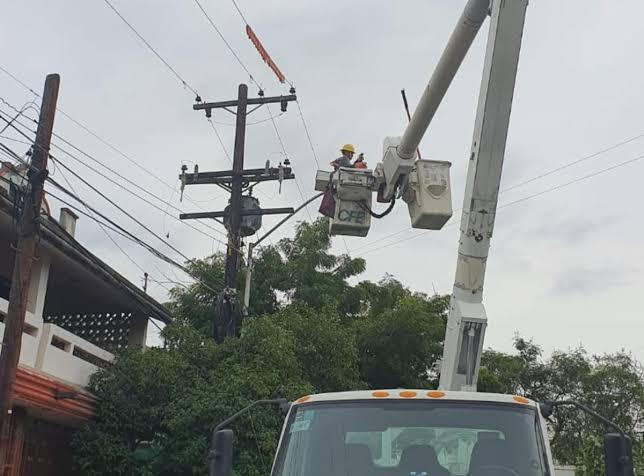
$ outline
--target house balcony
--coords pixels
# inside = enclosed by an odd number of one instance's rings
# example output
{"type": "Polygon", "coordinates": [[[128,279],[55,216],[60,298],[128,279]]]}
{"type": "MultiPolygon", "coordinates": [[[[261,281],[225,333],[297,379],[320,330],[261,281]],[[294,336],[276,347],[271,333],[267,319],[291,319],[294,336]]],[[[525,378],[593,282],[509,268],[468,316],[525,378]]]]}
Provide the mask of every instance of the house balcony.
{"type": "MultiPolygon", "coordinates": [[[[19,362],[21,366],[31,369],[75,386],[86,387],[92,374],[114,359],[114,355],[79,336],[54,324],[45,323],[27,311],[25,327],[23,331],[21,353],[19,362]]],[[[4,321],[8,307],[8,300],[0,298],[0,321],[4,321]]],[[[4,322],[0,322],[0,340],[4,334],[4,322]]]]}

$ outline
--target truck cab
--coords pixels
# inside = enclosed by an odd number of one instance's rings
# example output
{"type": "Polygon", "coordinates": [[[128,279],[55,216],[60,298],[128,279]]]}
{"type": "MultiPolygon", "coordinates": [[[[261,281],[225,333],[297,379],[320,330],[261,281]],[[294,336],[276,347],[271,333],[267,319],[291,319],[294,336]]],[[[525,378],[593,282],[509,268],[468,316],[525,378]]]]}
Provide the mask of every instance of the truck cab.
{"type": "Polygon", "coordinates": [[[547,440],[546,422],[540,413],[538,404],[523,397],[483,393],[393,389],[374,391],[358,391],[312,395],[300,398],[290,407],[283,429],[271,476],[328,476],[332,475],[373,476],[480,476],[496,475],[513,476],[537,476],[554,475],[554,467],[547,440]]]}

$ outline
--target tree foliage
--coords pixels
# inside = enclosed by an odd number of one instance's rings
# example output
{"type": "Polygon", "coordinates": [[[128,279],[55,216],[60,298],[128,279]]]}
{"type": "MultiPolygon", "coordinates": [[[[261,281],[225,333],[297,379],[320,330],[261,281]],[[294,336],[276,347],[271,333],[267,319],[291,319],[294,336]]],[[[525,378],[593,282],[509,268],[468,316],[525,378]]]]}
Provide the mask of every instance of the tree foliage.
{"type": "MultiPolygon", "coordinates": [[[[93,375],[91,389],[97,397],[96,420],[77,435],[74,448],[84,475],[173,475],[204,474],[210,434],[215,424],[255,400],[282,397],[292,399],[308,393],[367,388],[434,388],[437,377],[432,365],[441,357],[449,298],[412,292],[389,274],[377,283],[366,281],[350,284],[365,268],[364,260],[333,254],[326,220],[298,224],[294,237],[257,251],[249,315],[238,338],[230,338],[217,346],[210,338],[216,297],[223,285],[224,258],[221,254],[187,264],[200,279],[190,286],[174,288],[169,305],[176,320],[163,331],[164,346],[143,351],[129,351],[118,355],[112,366],[93,375]]],[[[478,390],[523,395],[539,401],[573,399],[592,407],[622,426],[633,438],[636,457],[644,456],[643,436],[644,378],[642,366],[625,352],[592,357],[582,348],[556,353],[545,359],[539,345],[517,336],[513,354],[489,350],[483,354],[478,390]]],[[[602,474],[601,425],[570,409],[559,408],[551,420],[552,451],[559,462],[578,465],[585,476],[602,474]]],[[[256,409],[236,423],[235,469],[245,476],[267,475],[278,437],[282,418],[274,409],[256,409]]]]}
{"type": "MultiPolygon", "coordinates": [[[[327,220],[299,225],[294,236],[259,251],[255,264],[250,309],[252,317],[245,321],[240,338],[231,338],[216,346],[210,338],[215,298],[223,284],[224,256],[217,255],[187,264],[200,280],[191,285],[173,289],[170,304],[176,320],[163,331],[164,347],[120,354],[111,367],[95,374],[90,387],[98,398],[96,420],[76,436],[75,447],[78,461],[86,475],[173,475],[204,474],[210,433],[217,422],[257,399],[282,397],[293,399],[308,393],[389,386],[432,386],[428,370],[440,354],[445,322],[446,298],[414,294],[389,276],[379,283],[362,282],[353,287],[348,281],[364,270],[364,260],[331,254],[327,220]]],[[[259,409],[237,423],[235,466],[245,476],[268,475],[281,424],[281,416],[272,409],[259,409]]]]}
{"type": "MultiPolygon", "coordinates": [[[[644,369],[631,355],[623,351],[599,356],[591,356],[581,347],[566,352],[556,351],[547,359],[543,359],[541,349],[532,342],[516,337],[515,342],[516,354],[510,355],[488,350],[483,354],[479,383],[479,390],[524,395],[538,401],[574,400],[590,407],[617,424],[632,437],[636,454],[641,454],[644,449],[642,430],[644,422],[644,369]]],[[[551,418],[550,430],[553,455],[560,463],[578,465],[588,475],[603,474],[601,435],[608,430],[604,425],[573,408],[559,408],[551,418]]]]}

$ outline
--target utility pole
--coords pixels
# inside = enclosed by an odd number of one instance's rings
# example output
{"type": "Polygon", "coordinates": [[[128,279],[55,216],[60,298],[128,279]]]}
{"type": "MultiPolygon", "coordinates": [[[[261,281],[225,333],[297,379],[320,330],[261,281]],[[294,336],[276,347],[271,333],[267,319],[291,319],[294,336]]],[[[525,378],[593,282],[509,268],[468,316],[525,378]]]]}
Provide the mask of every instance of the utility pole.
{"type": "Polygon", "coordinates": [[[225,287],[218,298],[213,326],[213,336],[219,343],[226,337],[238,335],[241,327],[242,314],[237,292],[237,283],[240,259],[241,240],[242,236],[248,236],[259,229],[262,215],[273,214],[292,213],[294,208],[283,208],[261,209],[257,200],[244,193],[260,182],[291,179],[295,178],[287,160],[276,168],[267,163],[264,168],[254,169],[244,169],[244,153],[247,116],[262,105],[273,103],[280,103],[282,112],[286,111],[288,102],[296,100],[295,91],[292,87],[289,96],[264,97],[262,90],[257,98],[248,98],[248,86],[241,83],[238,88],[238,96],[235,100],[205,103],[198,103],[193,106],[193,110],[205,110],[207,119],[211,117],[213,109],[225,109],[230,112],[230,107],[235,107],[236,123],[233,165],[232,170],[209,172],[199,172],[197,166],[193,174],[188,174],[183,171],[180,177],[183,185],[216,184],[230,191],[229,205],[224,211],[180,214],[180,219],[213,219],[223,217],[228,233],[227,254],[225,270],[225,287]],[[244,219],[260,216],[259,220],[242,227],[244,219]],[[253,206],[246,206],[242,201],[247,197],[250,205],[257,204],[253,206]],[[249,113],[248,106],[256,106],[249,113]]]}
{"type": "MultiPolygon", "coordinates": [[[[1,436],[0,449],[5,448],[9,430],[14,389],[20,355],[32,266],[33,262],[36,258],[36,252],[40,212],[44,190],[44,182],[47,176],[47,166],[60,80],[59,74],[50,74],[46,78],[35,142],[31,159],[31,167],[28,172],[28,185],[23,204],[18,230],[18,239],[15,255],[7,315],[5,321],[5,328],[0,357],[0,411],[1,436]]],[[[6,451],[0,451],[0,469],[5,466],[6,451]]]]}

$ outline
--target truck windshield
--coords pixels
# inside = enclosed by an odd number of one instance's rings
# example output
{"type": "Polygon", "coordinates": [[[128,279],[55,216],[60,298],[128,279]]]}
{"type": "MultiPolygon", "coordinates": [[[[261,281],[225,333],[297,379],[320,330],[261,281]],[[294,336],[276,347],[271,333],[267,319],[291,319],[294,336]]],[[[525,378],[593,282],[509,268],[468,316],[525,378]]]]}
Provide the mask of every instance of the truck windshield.
{"type": "Polygon", "coordinates": [[[434,401],[368,400],[348,402],[330,402],[299,405],[290,415],[273,470],[272,476],[466,476],[542,476],[547,474],[543,443],[535,409],[511,404],[434,401]]]}

